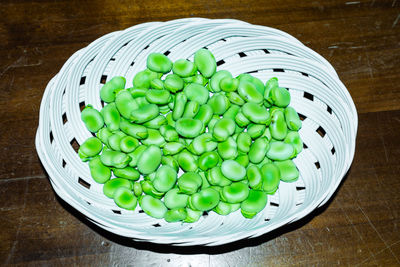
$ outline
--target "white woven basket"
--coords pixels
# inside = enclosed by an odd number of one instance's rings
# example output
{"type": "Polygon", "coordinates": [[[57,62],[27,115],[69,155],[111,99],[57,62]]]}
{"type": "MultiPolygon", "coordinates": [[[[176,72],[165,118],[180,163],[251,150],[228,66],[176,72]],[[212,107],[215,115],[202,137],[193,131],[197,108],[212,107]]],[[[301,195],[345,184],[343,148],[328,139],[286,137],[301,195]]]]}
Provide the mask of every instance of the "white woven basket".
{"type": "Polygon", "coordinates": [[[110,232],[137,240],[180,245],[218,245],[245,238],[258,236],[301,218],[323,204],[332,196],[351,164],[354,154],[357,125],[357,113],[352,99],[331,65],[322,57],[288,34],[278,30],[234,20],[216,20],[191,18],[162,22],[154,22],[137,25],[122,31],[111,33],[100,38],[74,54],[65,64],[60,71],[48,84],[41,103],[39,124],[36,137],[36,148],[56,193],[64,200],[94,223],[110,232]],[[306,146],[294,161],[300,172],[300,178],[294,183],[280,183],[279,190],[269,198],[266,208],[253,219],[245,219],[238,211],[227,216],[220,216],[212,211],[195,223],[167,223],[163,220],[153,219],[141,211],[139,206],[134,212],[121,209],[102,194],[102,186],[92,180],[87,163],[82,162],[72,144],[77,141],[78,145],[91,136],[80,119],[80,110],[83,105],[91,104],[98,109],[103,108],[98,92],[104,82],[117,75],[127,77],[127,86],[131,86],[134,74],[145,68],[147,55],[154,51],[167,54],[173,60],[184,58],[192,59],[194,51],[206,46],[215,56],[220,69],[229,70],[233,75],[248,72],[264,81],[274,76],[278,77],[280,85],[289,89],[292,96],[291,105],[305,118],[300,134],[306,146]]]}

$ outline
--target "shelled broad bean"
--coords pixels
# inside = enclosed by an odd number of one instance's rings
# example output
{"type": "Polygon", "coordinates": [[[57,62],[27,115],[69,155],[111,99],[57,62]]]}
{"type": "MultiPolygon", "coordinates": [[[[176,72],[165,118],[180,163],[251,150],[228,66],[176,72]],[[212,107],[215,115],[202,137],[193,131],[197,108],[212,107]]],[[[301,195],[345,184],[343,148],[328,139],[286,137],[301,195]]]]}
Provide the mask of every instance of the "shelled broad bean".
{"type": "Polygon", "coordinates": [[[147,60],[147,68],[134,76],[132,88],[125,88],[126,80],[120,76],[114,77],[100,89],[100,98],[107,104],[100,112],[89,105],[81,112],[81,118],[89,131],[97,135],[85,141],[80,147],[78,154],[82,161],[88,161],[91,174],[95,182],[104,184],[104,194],[115,201],[116,205],[127,210],[135,210],[138,204],[145,213],[155,218],[163,218],[168,222],[196,222],[204,211],[213,211],[221,215],[226,215],[239,209],[244,217],[252,218],[266,207],[268,194],[275,194],[280,182],[292,182],[298,180],[299,172],[292,159],[300,153],[303,146],[299,133],[302,123],[296,111],[290,105],[290,94],[287,89],[279,86],[277,78],[273,77],[264,84],[257,78],[245,73],[235,77],[227,70],[217,70],[215,58],[208,49],[199,49],[194,56],[194,63],[184,58],[173,62],[166,56],[160,53],[151,53],[147,60]]]}

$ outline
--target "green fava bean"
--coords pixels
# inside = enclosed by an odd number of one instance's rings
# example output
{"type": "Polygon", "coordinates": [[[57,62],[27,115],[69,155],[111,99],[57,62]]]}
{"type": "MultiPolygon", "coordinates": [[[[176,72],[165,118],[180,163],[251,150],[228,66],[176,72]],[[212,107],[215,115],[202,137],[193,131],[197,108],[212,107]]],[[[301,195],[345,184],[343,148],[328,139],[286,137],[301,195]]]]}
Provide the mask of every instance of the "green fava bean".
{"type": "Polygon", "coordinates": [[[96,135],[102,142],[104,144],[107,146],[109,146],[108,140],[109,138],[112,134],[112,132],[105,127],[103,128],[101,128],[96,134],[96,135]]]}
{"type": "Polygon", "coordinates": [[[267,127],[264,132],[260,137],[264,137],[269,141],[273,140],[272,139],[272,138],[269,127],[267,127]]]}
{"type": "Polygon", "coordinates": [[[235,182],[225,187],[224,186],[220,194],[221,196],[222,201],[230,203],[239,203],[243,201],[248,197],[249,193],[249,187],[245,183],[239,182],[235,182]]]}
{"type": "Polygon", "coordinates": [[[132,96],[129,91],[125,90],[124,90],[117,93],[115,101],[116,106],[119,112],[124,118],[129,119],[130,119],[132,111],[133,111],[139,107],[136,101],[132,96]]]}
{"type": "Polygon", "coordinates": [[[120,131],[118,131],[111,135],[108,139],[108,143],[110,148],[117,151],[121,151],[120,146],[121,141],[124,137],[128,136],[126,134],[120,131]]]}
{"type": "Polygon", "coordinates": [[[98,183],[102,184],[106,182],[110,179],[111,175],[111,169],[103,164],[100,159],[100,156],[95,156],[97,157],[92,158],[89,163],[90,172],[93,179],[95,181],[98,183]]]}
{"type": "Polygon", "coordinates": [[[144,139],[148,137],[148,132],[147,128],[141,125],[137,124],[131,123],[127,120],[122,119],[120,123],[120,127],[121,131],[125,133],[138,139],[144,139]]]}
{"type": "Polygon", "coordinates": [[[201,217],[203,213],[202,211],[196,211],[192,209],[188,208],[186,208],[187,216],[184,220],[184,222],[191,223],[198,221],[201,217]]]}
{"type": "Polygon", "coordinates": [[[147,122],[155,118],[159,115],[159,108],[157,105],[153,104],[146,104],[136,109],[131,112],[130,119],[132,122],[141,124],[142,123],[147,122]]]}
{"type": "Polygon", "coordinates": [[[272,77],[274,78],[271,78],[266,82],[264,94],[264,98],[267,103],[267,107],[269,107],[274,104],[273,103],[271,92],[272,88],[279,87],[278,83],[278,79],[276,77],[272,77]]]}
{"type": "Polygon", "coordinates": [[[194,101],[190,101],[186,104],[182,118],[194,118],[197,113],[198,113],[199,109],[200,106],[199,106],[198,102],[194,101]]]}
{"type": "Polygon", "coordinates": [[[103,147],[101,140],[96,137],[90,137],[79,147],[78,154],[82,161],[87,161],[89,160],[100,153],[103,147]]]}
{"type": "Polygon", "coordinates": [[[197,67],[198,70],[204,77],[209,78],[215,73],[216,69],[216,61],[213,55],[209,50],[205,49],[201,49],[197,51],[196,52],[194,56],[194,62],[197,67]]]}
{"type": "Polygon", "coordinates": [[[234,105],[231,105],[229,109],[223,114],[223,118],[228,118],[233,120],[234,121],[237,114],[240,111],[240,107],[238,105],[232,104],[234,105]]]}
{"type": "Polygon", "coordinates": [[[302,151],[303,147],[303,143],[300,136],[298,132],[294,131],[289,131],[285,139],[284,138],[284,143],[286,143],[292,145],[295,151],[295,155],[299,154],[302,151]]]}
{"type": "Polygon", "coordinates": [[[260,138],[256,139],[252,145],[251,145],[249,153],[249,159],[252,163],[256,164],[262,161],[264,158],[268,149],[269,145],[268,140],[265,138],[260,138]]]}
{"type": "Polygon", "coordinates": [[[128,154],[128,155],[131,159],[129,163],[129,166],[132,167],[136,167],[137,165],[138,160],[140,156],[147,148],[147,146],[143,145],[139,145],[134,151],[128,154]]]}
{"type": "Polygon", "coordinates": [[[213,115],[209,123],[208,124],[208,132],[211,133],[212,133],[214,127],[216,123],[216,122],[220,120],[220,116],[218,115],[213,115]]]}
{"type": "Polygon", "coordinates": [[[142,71],[141,71],[136,74],[133,79],[133,84],[134,88],[146,88],[146,89],[150,88],[150,84],[152,79],[151,74],[146,70],[142,71]]]}
{"type": "Polygon", "coordinates": [[[197,69],[196,65],[192,62],[185,59],[179,59],[173,63],[173,65],[172,69],[173,73],[178,75],[181,77],[187,77],[192,76],[196,73],[197,69]]]}
{"type": "Polygon", "coordinates": [[[253,102],[257,104],[262,103],[263,99],[263,95],[258,91],[254,84],[248,81],[241,81],[239,84],[238,89],[239,90],[237,90],[240,96],[248,102],[253,102]]]}
{"type": "Polygon", "coordinates": [[[182,151],[185,147],[184,145],[178,142],[168,142],[170,143],[166,143],[163,148],[163,154],[166,155],[174,155],[182,151]]]}
{"type": "Polygon", "coordinates": [[[224,114],[229,107],[230,106],[230,102],[228,98],[222,93],[216,93],[208,100],[208,104],[212,109],[214,114],[219,115],[220,115],[224,114]]]}
{"type": "Polygon", "coordinates": [[[233,92],[237,90],[239,83],[239,82],[237,79],[227,76],[220,80],[219,87],[222,91],[229,92],[233,92]]]}
{"type": "Polygon", "coordinates": [[[177,172],[171,167],[167,165],[162,165],[156,172],[156,173],[155,177],[153,181],[153,185],[156,190],[160,192],[166,192],[173,188],[176,182],[177,178],[177,172]]]}
{"type": "Polygon", "coordinates": [[[109,130],[113,132],[119,130],[120,116],[120,114],[115,104],[116,103],[111,103],[107,105],[101,110],[101,113],[105,123],[109,130]]]}
{"type": "Polygon", "coordinates": [[[141,187],[143,191],[146,195],[149,195],[155,198],[160,199],[164,196],[165,193],[164,192],[160,192],[155,189],[149,177],[146,177],[147,180],[141,180],[140,183],[141,187]]]}
{"type": "Polygon", "coordinates": [[[248,198],[241,203],[241,212],[244,217],[249,219],[253,218],[256,214],[264,209],[267,203],[267,194],[261,191],[255,190],[250,190],[248,197],[248,198]]]}
{"type": "Polygon", "coordinates": [[[280,171],[279,169],[273,162],[265,164],[261,167],[262,185],[262,190],[267,193],[271,194],[275,193],[278,188],[281,176],[280,175],[280,171]]]}
{"type": "Polygon", "coordinates": [[[237,125],[235,127],[235,134],[238,134],[244,131],[244,127],[241,127],[237,125]]]}
{"type": "Polygon", "coordinates": [[[214,211],[218,214],[223,215],[227,215],[231,213],[231,205],[232,204],[221,201],[220,201],[216,207],[212,210],[214,211]]]}
{"type": "Polygon", "coordinates": [[[87,129],[91,132],[95,133],[99,131],[104,125],[104,121],[102,116],[100,112],[98,110],[94,109],[92,105],[88,105],[82,110],[81,114],[81,118],[85,125],[87,129]]]}
{"type": "MultiPolygon", "coordinates": [[[[218,185],[211,185],[210,187],[217,191],[220,195],[221,194],[223,187],[218,185]]],[[[231,181],[226,178],[229,182],[229,183],[228,185],[232,183],[231,181]]],[[[222,171],[221,174],[222,176],[222,171]]]]}
{"type": "Polygon", "coordinates": [[[192,172],[197,170],[198,164],[196,159],[191,153],[186,150],[184,150],[177,154],[177,160],[179,165],[183,170],[188,172],[190,171],[192,172]]]}
{"type": "Polygon", "coordinates": [[[138,106],[138,108],[140,108],[149,104],[150,104],[146,99],[145,97],[136,97],[135,100],[138,106]]]}
{"type": "Polygon", "coordinates": [[[172,117],[173,113],[171,112],[169,113],[168,113],[165,117],[167,121],[167,125],[174,127],[175,127],[175,123],[176,125],[174,118],[173,120],[173,115],[172,117]]]}
{"type": "Polygon", "coordinates": [[[269,128],[270,128],[271,137],[277,140],[282,140],[286,137],[287,133],[287,128],[284,117],[283,112],[279,110],[275,110],[272,114],[272,120],[269,128]]]}
{"type": "Polygon", "coordinates": [[[140,88],[132,87],[127,89],[131,94],[133,98],[145,97],[145,95],[148,90],[148,88],[140,88]]]}
{"type": "Polygon", "coordinates": [[[111,79],[111,80],[104,84],[100,90],[100,97],[104,102],[109,103],[115,101],[115,94],[116,90],[125,88],[126,79],[125,78],[120,76],[116,76],[111,79]]]}
{"type": "Polygon", "coordinates": [[[178,91],[182,90],[184,86],[184,80],[179,76],[175,74],[168,74],[165,79],[164,81],[164,85],[165,89],[169,90],[170,92],[175,93],[178,91]]]}
{"type": "Polygon", "coordinates": [[[284,113],[287,126],[290,130],[297,131],[301,128],[302,124],[298,114],[294,108],[287,106],[284,113]]]}
{"type": "Polygon", "coordinates": [[[201,74],[198,74],[191,76],[183,78],[182,78],[185,83],[186,84],[193,83],[198,84],[204,86],[207,84],[208,80],[209,79],[204,78],[201,74]]]}
{"type": "Polygon", "coordinates": [[[101,161],[104,165],[113,167],[118,168],[122,168],[126,167],[131,160],[131,157],[126,154],[122,152],[118,151],[106,150],[108,151],[103,151],[101,155],[100,156],[101,161]]]}
{"type": "Polygon", "coordinates": [[[235,117],[235,121],[239,127],[246,127],[249,123],[250,125],[250,120],[248,119],[247,118],[243,113],[239,111],[235,117]]]}
{"type": "Polygon", "coordinates": [[[247,73],[242,73],[244,74],[241,74],[236,78],[240,81],[238,82],[247,81],[253,84],[256,88],[258,92],[263,96],[265,88],[263,82],[259,79],[247,73]]]}
{"type": "Polygon", "coordinates": [[[213,137],[218,141],[223,141],[227,140],[227,138],[233,134],[235,130],[235,123],[232,119],[228,118],[223,118],[216,122],[215,126],[214,124],[213,133],[213,137]]]}
{"type": "Polygon", "coordinates": [[[163,90],[164,88],[164,84],[162,80],[158,78],[151,80],[150,85],[151,88],[154,89],[159,90],[163,90]]]}
{"type": "Polygon", "coordinates": [[[167,142],[173,142],[178,141],[179,137],[178,133],[176,132],[175,128],[169,125],[162,125],[160,128],[160,132],[161,134],[167,142]]]}
{"type": "Polygon", "coordinates": [[[292,160],[287,160],[283,161],[279,161],[275,162],[275,163],[279,170],[281,175],[280,179],[285,182],[293,182],[297,180],[299,176],[299,172],[296,166],[292,160]]]}
{"type": "Polygon", "coordinates": [[[268,101],[264,100],[263,102],[263,106],[266,108],[270,108],[272,106],[268,101]]]}
{"type": "Polygon", "coordinates": [[[222,162],[221,169],[223,175],[227,178],[233,181],[239,181],[245,178],[246,174],[246,169],[240,164],[234,160],[226,160],[222,162]]]}
{"type": "Polygon", "coordinates": [[[269,90],[275,87],[276,87],[280,86],[278,84],[278,79],[277,77],[273,77],[271,78],[267,81],[265,86],[266,90],[269,90]]]}
{"type": "Polygon", "coordinates": [[[186,219],[187,215],[187,212],[185,208],[180,208],[176,209],[172,209],[167,211],[164,216],[165,221],[170,222],[178,222],[183,220],[186,219]]]}
{"type": "Polygon", "coordinates": [[[198,102],[198,104],[202,105],[206,103],[207,103],[209,96],[209,91],[203,86],[199,84],[193,83],[186,85],[183,91],[186,96],[189,100],[198,102]]]}
{"type": "Polygon", "coordinates": [[[135,182],[133,185],[133,191],[136,197],[138,197],[142,195],[143,191],[141,186],[139,182],[135,182]]]}
{"type": "Polygon", "coordinates": [[[211,133],[204,133],[194,138],[192,143],[193,151],[195,154],[200,155],[204,153],[205,152],[207,152],[215,150],[217,147],[218,143],[213,140],[213,137],[211,133]]]}
{"type": "Polygon", "coordinates": [[[249,163],[249,159],[247,154],[240,154],[236,157],[235,161],[239,163],[241,165],[246,168],[247,167],[249,163]]]}
{"type": "Polygon", "coordinates": [[[210,121],[213,115],[213,111],[211,107],[207,104],[205,104],[200,106],[198,111],[196,115],[195,114],[194,119],[200,120],[203,124],[203,127],[205,127],[210,121]]]}
{"type": "Polygon", "coordinates": [[[201,155],[198,160],[198,164],[201,169],[205,171],[216,166],[218,164],[219,160],[219,155],[214,151],[209,151],[211,152],[206,152],[201,155]]]}
{"type": "Polygon", "coordinates": [[[238,150],[244,153],[248,153],[252,144],[251,136],[247,132],[243,132],[239,134],[236,141],[237,141],[237,144],[238,150]]]}
{"type": "Polygon", "coordinates": [[[235,92],[229,92],[226,94],[229,100],[232,104],[235,104],[241,106],[245,104],[245,102],[242,97],[235,92]]]}
{"type": "Polygon", "coordinates": [[[264,158],[260,163],[256,164],[257,167],[261,169],[262,166],[268,163],[271,163],[272,162],[269,158],[265,156],[264,158]]]}
{"type": "Polygon", "coordinates": [[[162,153],[160,148],[154,145],[150,145],[140,156],[137,163],[137,167],[139,171],[143,174],[149,174],[153,172],[157,169],[161,162],[162,153]]]}
{"type": "Polygon", "coordinates": [[[121,178],[115,178],[106,182],[103,187],[103,194],[110,198],[114,198],[115,193],[117,190],[117,189],[122,187],[131,190],[133,186],[131,182],[129,180],[121,178]]]}
{"type": "Polygon", "coordinates": [[[184,173],[178,180],[178,186],[180,190],[180,192],[191,195],[192,194],[196,193],[202,184],[202,180],[201,176],[197,173],[191,171],[184,173]]]}
{"type": "Polygon", "coordinates": [[[211,78],[209,84],[210,82],[210,87],[213,93],[214,92],[219,92],[221,91],[220,84],[221,80],[225,79],[223,78],[228,78],[232,79],[232,76],[230,72],[225,70],[219,70],[221,71],[217,71],[211,78]]]}
{"type": "Polygon", "coordinates": [[[248,133],[252,139],[256,139],[261,136],[265,132],[266,126],[263,124],[252,124],[248,126],[247,131],[248,133]]]}
{"type": "Polygon", "coordinates": [[[165,117],[161,115],[158,115],[158,116],[147,122],[143,123],[143,127],[144,126],[148,128],[155,129],[160,129],[161,126],[167,124],[167,121],[165,117]]]}
{"type": "MultiPolygon", "coordinates": [[[[174,109],[175,99],[176,95],[174,94],[170,94],[170,98],[168,104],[164,105],[163,107],[162,105],[163,109],[165,106],[165,111],[167,106],[169,109],[168,108],[168,112],[174,109]]],[[[165,112],[164,114],[166,114],[165,112]]]]}
{"type": "Polygon", "coordinates": [[[175,127],[177,132],[182,136],[188,138],[193,138],[198,136],[201,132],[203,128],[203,123],[199,120],[194,119],[190,118],[181,118],[176,121],[176,123],[175,127]]]}
{"type": "Polygon", "coordinates": [[[162,105],[168,104],[170,99],[170,92],[167,90],[161,90],[151,89],[146,92],[146,100],[151,103],[153,104],[162,105]]]}
{"type": "Polygon", "coordinates": [[[212,167],[214,168],[209,169],[206,176],[208,181],[211,185],[220,186],[226,186],[231,184],[232,182],[232,181],[225,177],[222,172],[220,167],[212,167]]]}
{"type": "Polygon", "coordinates": [[[159,147],[163,147],[166,143],[165,139],[163,137],[158,130],[152,129],[148,129],[148,137],[145,139],[141,140],[142,144],[150,146],[151,145],[155,145],[159,147]]]}
{"type": "Polygon", "coordinates": [[[145,213],[154,218],[160,219],[164,217],[165,214],[168,210],[162,201],[149,195],[143,195],[139,200],[139,202],[140,206],[145,213]]]}
{"type": "Polygon", "coordinates": [[[175,121],[182,117],[182,116],[184,112],[187,101],[187,98],[185,94],[184,93],[180,93],[176,95],[175,100],[174,109],[172,113],[172,117],[175,121]]]}
{"type": "Polygon", "coordinates": [[[119,169],[117,168],[113,169],[113,172],[116,177],[123,178],[130,180],[138,180],[140,176],[140,173],[134,168],[129,166],[124,168],[119,169]]]}
{"type": "Polygon", "coordinates": [[[172,209],[181,208],[185,208],[187,204],[189,196],[188,195],[179,193],[179,189],[177,188],[175,188],[170,190],[165,194],[164,198],[164,202],[167,208],[172,209]]]}
{"type": "Polygon", "coordinates": [[[280,141],[275,141],[277,142],[271,142],[271,143],[268,150],[266,154],[269,159],[273,160],[277,160],[281,161],[286,160],[292,158],[295,154],[295,152],[293,146],[280,141]]]}
{"type": "Polygon", "coordinates": [[[179,165],[176,159],[171,156],[163,156],[161,162],[163,165],[167,165],[171,167],[177,172],[179,171],[179,165]]]}
{"type": "Polygon", "coordinates": [[[133,191],[129,189],[124,187],[120,187],[115,191],[113,199],[114,199],[114,201],[118,206],[127,210],[133,210],[136,208],[137,204],[137,199],[133,191]]]}
{"type": "Polygon", "coordinates": [[[285,88],[279,87],[273,87],[270,92],[272,100],[274,104],[275,105],[279,107],[285,107],[289,105],[291,99],[289,91],[285,88]]]}
{"type": "Polygon", "coordinates": [[[210,187],[210,185],[207,179],[206,174],[205,172],[201,171],[198,172],[202,179],[202,181],[201,190],[206,188],[210,187]]]}
{"type": "MultiPolygon", "coordinates": [[[[154,172],[150,174],[143,177],[145,180],[153,182],[156,176],[156,172],[154,172]]],[[[161,191],[160,193],[162,193],[161,191]]]]}
{"type": "Polygon", "coordinates": [[[242,112],[246,117],[247,118],[254,123],[259,124],[269,124],[269,123],[271,119],[268,110],[263,107],[252,102],[248,102],[242,106],[242,112]]]}
{"type": "Polygon", "coordinates": [[[208,211],[216,207],[220,200],[219,192],[210,187],[202,190],[197,193],[193,194],[189,199],[190,204],[197,210],[202,211],[208,211]]]}
{"type": "Polygon", "coordinates": [[[230,159],[234,159],[236,158],[238,153],[237,150],[237,145],[235,141],[232,137],[230,137],[225,140],[225,141],[218,143],[217,148],[218,152],[222,159],[226,160],[230,159]]]}
{"type": "Polygon", "coordinates": [[[174,109],[175,99],[176,95],[175,97],[175,94],[171,94],[170,97],[169,103],[166,105],[164,106],[168,106],[169,109],[168,112],[174,109]]]}
{"type": "Polygon", "coordinates": [[[172,63],[170,59],[166,56],[164,54],[158,53],[152,53],[148,56],[147,61],[147,68],[155,72],[162,73],[168,73],[172,68],[172,63]]]}
{"type": "Polygon", "coordinates": [[[260,169],[255,165],[250,165],[247,169],[247,177],[249,182],[249,186],[253,189],[259,190],[260,188],[261,190],[263,180],[262,179],[262,175],[260,169]]]}

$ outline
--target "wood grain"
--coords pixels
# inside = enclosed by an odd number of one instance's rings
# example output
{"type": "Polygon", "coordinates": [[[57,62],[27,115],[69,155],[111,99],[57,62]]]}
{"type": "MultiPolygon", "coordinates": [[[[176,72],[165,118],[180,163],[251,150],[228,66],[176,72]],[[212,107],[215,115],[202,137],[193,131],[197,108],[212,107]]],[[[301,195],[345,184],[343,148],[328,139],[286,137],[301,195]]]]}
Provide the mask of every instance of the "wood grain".
{"type": "Polygon", "coordinates": [[[156,4],[145,1],[15,1],[5,0],[0,3],[0,115],[0,228],[0,264],[21,265],[63,265],[206,266],[220,266],[321,265],[367,265],[390,266],[400,265],[400,179],[400,144],[400,73],[398,67],[400,60],[400,2],[395,0],[369,1],[267,1],[160,1],[156,4]],[[244,240],[216,248],[192,247],[180,248],[128,241],[108,233],[91,224],[55,195],[47,176],[39,161],[34,144],[41,98],[47,83],[73,53],[101,36],[143,22],[168,20],[182,17],[234,18],[256,24],[275,27],[291,34],[331,62],[354,99],[359,115],[359,127],[355,156],[351,169],[331,201],[327,205],[296,223],[256,239],[244,240]]]}

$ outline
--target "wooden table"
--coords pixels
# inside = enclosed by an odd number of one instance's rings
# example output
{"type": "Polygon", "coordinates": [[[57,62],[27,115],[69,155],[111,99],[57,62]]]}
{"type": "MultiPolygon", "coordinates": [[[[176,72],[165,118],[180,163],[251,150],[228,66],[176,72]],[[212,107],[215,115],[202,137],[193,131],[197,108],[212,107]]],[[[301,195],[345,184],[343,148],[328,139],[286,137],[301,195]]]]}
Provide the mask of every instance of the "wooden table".
{"type": "Polygon", "coordinates": [[[160,1],[156,4],[149,1],[128,1],[117,3],[113,1],[95,1],[88,3],[81,1],[22,1],[3,0],[0,4],[0,246],[0,264],[35,265],[72,265],[195,266],[344,265],[376,265],[387,266],[400,265],[400,81],[400,4],[397,0],[325,1],[215,1],[160,1]],[[56,196],[39,161],[34,144],[41,98],[47,83],[73,53],[104,34],[148,21],[163,21],[183,17],[235,18],[255,24],[271,26],[288,32],[331,62],[354,99],[359,115],[359,126],[355,157],[351,168],[331,201],[327,205],[296,223],[261,237],[215,248],[180,248],[143,243],[126,242],[91,225],[56,196]]]}

